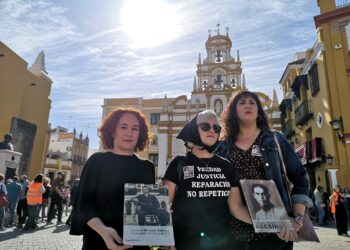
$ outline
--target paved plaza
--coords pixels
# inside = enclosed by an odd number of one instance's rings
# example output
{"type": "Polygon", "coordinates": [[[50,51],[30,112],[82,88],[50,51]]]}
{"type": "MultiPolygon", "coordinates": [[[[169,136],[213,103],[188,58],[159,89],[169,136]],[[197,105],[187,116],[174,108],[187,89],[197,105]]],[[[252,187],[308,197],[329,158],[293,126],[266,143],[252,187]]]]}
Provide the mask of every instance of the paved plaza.
{"type": "MultiPolygon", "coordinates": [[[[10,228],[0,232],[0,249],[3,250],[27,249],[40,250],[51,250],[55,249],[59,250],[66,249],[81,249],[82,243],[82,236],[73,236],[69,235],[69,226],[65,224],[55,225],[57,224],[47,225],[44,223],[39,223],[39,228],[31,231],[25,231],[15,228],[10,228]]],[[[350,238],[338,236],[334,226],[328,227],[316,227],[317,233],[322,243],[310,243],[308,242],[296,243],[294,249],[299,250],[327,250],[332,249],[341,250],[350,249],[350,238]]],[[[63,217],[63,221],[65,221],[67,217],[63,217]]]]}

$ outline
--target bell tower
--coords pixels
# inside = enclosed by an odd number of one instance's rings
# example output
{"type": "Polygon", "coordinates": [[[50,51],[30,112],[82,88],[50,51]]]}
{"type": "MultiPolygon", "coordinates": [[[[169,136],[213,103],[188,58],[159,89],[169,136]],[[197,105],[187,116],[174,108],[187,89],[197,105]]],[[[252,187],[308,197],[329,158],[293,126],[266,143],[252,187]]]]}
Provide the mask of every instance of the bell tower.
{"type": "Polygon", "coordinates": [[[223,108],[227,103],[233,92],[242,89],[242,73],[241,62],[239,58],[239,51],[237,51],[237,58],[235,58],[231,55],[232,43],[228,33],[229,29],[227,26],[226,30],[226,34],[220,34],[220,24],[217,24],[217,29],[213,31],[215,35],[212,35],[212,30],[209,30],[208,38],[205,45],[207,54],[202,63],[201,54],[199,54],[196,75],[192,96],[196,100],[200,100],[199,96],[204,94],[205,96],[206,108],[214,110],[219,116],[223,109],[223,108]]]}

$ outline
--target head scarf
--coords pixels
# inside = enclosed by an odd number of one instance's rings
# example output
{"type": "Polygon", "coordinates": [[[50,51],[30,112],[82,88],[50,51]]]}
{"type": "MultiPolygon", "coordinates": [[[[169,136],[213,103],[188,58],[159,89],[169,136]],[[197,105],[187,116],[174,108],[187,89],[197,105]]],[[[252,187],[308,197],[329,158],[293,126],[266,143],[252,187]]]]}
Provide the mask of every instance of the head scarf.
{"type": "Polygon", "coordinates": [[[187,143],[189,142],[201,147],[201,150],[206,150],[211,153],[215,150],[218,143],[218,141],[213,145],[212,146],[208,146],[203,143],[200,137],[197,124],[197,119],[199,112],[185,125],[176,138],[179,139],[183,140],[185,142],[185,146],[189,148],[187,143]]]}

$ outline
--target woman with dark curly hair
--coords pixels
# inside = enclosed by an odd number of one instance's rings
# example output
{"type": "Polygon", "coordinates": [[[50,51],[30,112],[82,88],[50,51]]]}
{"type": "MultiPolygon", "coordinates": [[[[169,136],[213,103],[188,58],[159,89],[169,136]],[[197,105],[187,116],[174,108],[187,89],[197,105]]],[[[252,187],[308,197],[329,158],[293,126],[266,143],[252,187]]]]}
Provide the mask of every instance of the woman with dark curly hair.
{"type": "Polygon", "coordinates": [[[149,249],[149,247],[136,247],[126,246],[122,244],[123,226],[123,217],[124,183],[139,183],[154,184],[155,180],[155,175],[154,166],[150,161],[139,158],[135,153],[143,150],[149,145],[150,139],[149,129],[144,117],[140,112],[132,109],[116,109],[109,114],[103,121],[99,129],[99,135],[104,148],[109,151],[102,153],[96,153],[89,158],[84,167],[81,176],[72,214],[72,218],[70,234],[77,235],[83,235],[83,249],[149,249]]]}
{"type": "Polygon", "coordinates": [[[231,212],[234,216],[231,223],[233,230],[233,235],[238,248],[247,249],[292,249],[294,240],[298,237],[297,232],[301,228],[306,207],[312,206],[312,200],[308,197],[309,191],[309,184],[306,176],[306,172],[293,148],[286,138],[280,133],[273,131],[269,128],[268,121],[258,96],[255,93],[244,90],[236,94],[229,102],[226,108],[222,114],[223,136],[224,142],[218,147],[217,152],[231,161],[234,165],[234,173],[238,180],[243,179],[251,179],[274,180],[280,195],[287,210],[291,218],[294,230],[287,230],[283,229],[279,234],[255,234],[250,217],[247,213],[242,215],[239,211],[245,211],[241,209],[246,203],[242,200],[240,190],[236,189],[230,192],[229,201],[231,212]],[[276,142],[277,140],[282,151],[284,161],[289,180],[293,183],[293,187],[291,191],[291,202],[289,199],[288,192],[283,180],[281,168],[281,163],[276,142]]]}

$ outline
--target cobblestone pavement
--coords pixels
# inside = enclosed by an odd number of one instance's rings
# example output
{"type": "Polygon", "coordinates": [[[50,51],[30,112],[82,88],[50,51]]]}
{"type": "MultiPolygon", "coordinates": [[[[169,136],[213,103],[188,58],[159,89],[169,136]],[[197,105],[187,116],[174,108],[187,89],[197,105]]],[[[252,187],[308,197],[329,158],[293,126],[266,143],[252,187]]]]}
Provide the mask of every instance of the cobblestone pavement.
{"type": "Polygon", "coordinates": [[[320,240],[320,243],[303,242],[297,243],[294,246],[294,250],[326,250],[330,249],[343,250],[347,249],[348,250],[350,249],[350,238],[342,236],[337,236],[337,231],[334,224],[330,226],[326,227],[315,227],[316,232],[320,240]]]}
{"type": "MultiPolygon", "coordinates": [[[[47,225],[44,223],[39,223],[39,229],[29,231],[25,231],[13,227],[0,232],[0,249],[11,250],[19,249],[46,250],[52,250],[56,249],[59,250],[63,249],[70,250],[81,249],[82,243],[82,236],[73,236],[69,235],[69,227],[65,224],[55,225],[57,224],[47,225]]],[[[294,249],[297,250],[327,250],[332,249],[341,250],[350,249],[350,238],[338,236],[334,225],[327,227],[315,227],[318,235],[322,243],[299,242],[295,244],[294,249]]],[[[65,221],[67,217],[63,217],[63,221],[65,221]]]]}

